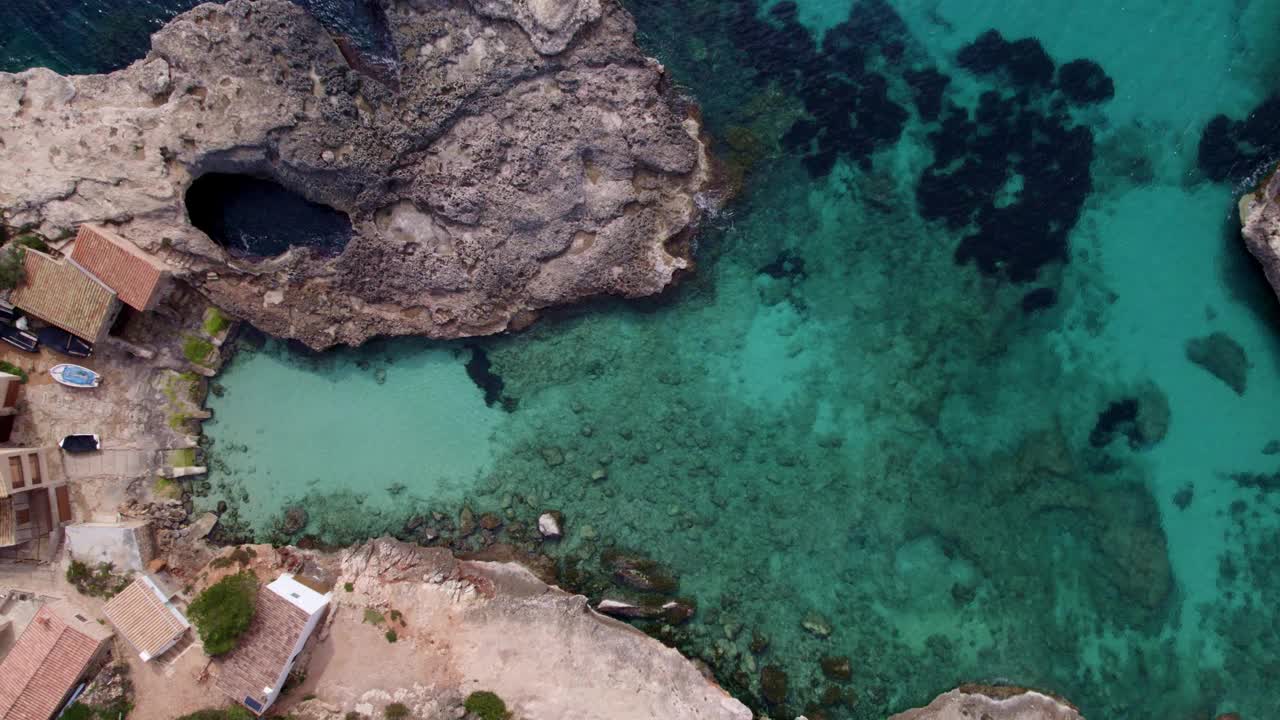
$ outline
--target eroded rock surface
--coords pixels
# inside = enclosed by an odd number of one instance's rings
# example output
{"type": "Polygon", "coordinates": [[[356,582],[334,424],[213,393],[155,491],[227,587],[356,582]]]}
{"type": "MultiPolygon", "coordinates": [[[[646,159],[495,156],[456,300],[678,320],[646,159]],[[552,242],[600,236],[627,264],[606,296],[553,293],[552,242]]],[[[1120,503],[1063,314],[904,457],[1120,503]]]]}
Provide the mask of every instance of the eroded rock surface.
{"type": "Polygon", "coordinates": [[[1273,173],[1258,190],[1243,197],[1239,204],[1240,217],[1243,228],[1242,234],[1249,250],[1261,264],[1271,286],[1280,298],[1280,173],[1273,173]]]}
{"type": "Polygon", "coordinates": [[[304,11],[285,0],[234,1],[192,9],[155,34],[149,57],[110,75],[65,77],[40,68],[0,78],[0,209],[8,226],[32,226],[54,238],[87,221],[103,222],[165,261],[217,303],[274,335],[300,339],[312,347],[359,343],[375,335],[469,336],[521,327],[544,308],[602,294],[636,297],[660,292],[687,263],[687,243],[701,214],[699,198],[710,177],[696,109],[670,90],[660,65],[635,47],[633,21],[615,0],[472,0],[470,4],[381,0],[399,64],[392,72],[360,73],[369,67],[304,11]],[[234,258],[189,222],[184,194],[196,178],[213,171],[262,177],[349,215],[355,235],[334,257],[298,246],[272,258],[234,258]]]}
{"type": "Polygon", "coordinates": [[[297,717],[338,719],[353,711],[375,718],[389,702],[401,702],[411,709],[413,717],[451,717],[464,696],[477,688],[496,692],[519,718],[557,720],[679,718],[689,720],[751,720],[751,711],[706,678],[676,651],[626,625],[591,612],[582,596],[573,596],[543,583],[518,564],[456,560],[448,551],[382,539],[342,553],[332,621],[307,670],[307,684],[297,692],[316,694],[318,702],[289,711],[297,717]],[[388,628],[398,633],[394,644],[382,638],[388,628]],[[368,619],[381,618],[375,627],[368,619]]]}
{"type": "Polygon", "coordinates": [[[962,687],[939,696],[926,707],[909,711],[892,716],[889,720],[972,720],[979,717],[988,720],[1083,720],[1077,709],[1065,701],[1036,691],[1019,688],[978,686],[972,685],[962,687]]]}

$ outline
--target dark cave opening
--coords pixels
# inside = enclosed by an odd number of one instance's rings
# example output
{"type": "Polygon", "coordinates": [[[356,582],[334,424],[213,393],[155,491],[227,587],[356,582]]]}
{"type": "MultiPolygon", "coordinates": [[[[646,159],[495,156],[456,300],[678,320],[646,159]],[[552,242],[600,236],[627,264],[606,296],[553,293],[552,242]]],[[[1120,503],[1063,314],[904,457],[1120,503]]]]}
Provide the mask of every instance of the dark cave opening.
{"type": "Polygon", "coordinates": [[[352,223],[346,214],[331,207],[311,201],[273,181],[251,175],[212,173],[200,177],[188,189],[185,198],[190,222],[236,257],[263,258],[280,255],[292,247],[306,247],[325,255],[339,255],[352,236],[352,223]]]}

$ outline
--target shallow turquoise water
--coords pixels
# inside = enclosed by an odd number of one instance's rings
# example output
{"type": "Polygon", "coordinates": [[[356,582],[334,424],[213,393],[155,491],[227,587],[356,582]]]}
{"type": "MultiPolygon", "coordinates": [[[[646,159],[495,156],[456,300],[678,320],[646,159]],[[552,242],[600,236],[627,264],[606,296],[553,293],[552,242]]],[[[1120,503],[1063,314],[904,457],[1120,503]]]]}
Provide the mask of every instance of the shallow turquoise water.
{"type": "MultiPolygon", "coordinates": [[[[481,342],[516,409],[491,408],[465,371],[470,349],[403,340],[311,358],[276,344],[237,356],[213,399],[211,492],[197,503],[229,502],[231,516],[263,537],[279,537],[281,510],[300,505],[308,510],[307,534],[329,543],[406,530],[406,520],[432,509],[452,518],[463,503],[527,524],[545,507],[564,511],[570,535],[555,553],[593,567],[599,550],[618,543],[672,566],[700,608],[695,623],[672,635],[684,650],[713,661],[725,685],[758,703],[758,669],[775,664],[791,676],[784,717],[884,717],[968,679],[1029,684],[1064,694],[1092,718],[1271,717],[1280,703],[1279,559],[1275,453],[1280,337],[1276,303],[1241,248],[1233,224],[1234,198],[1247,184],[1208,183],[1196,168],[1200,132],[1216,113],[1242,118],[1278,85],[1280,66],[1266,31],[1280,25],[1280,4],[1128,2],[799,1],[793,13],[805,38],[850,32],[865,53],[857,128],[874,128],[905,107],[901,133],[858,160],[859,135],[825,129],[802,154],[784,136],[807,114],[800,95],[815,72],[795,46],[750,46],[759,26],[734,17],[740,0],[633,3],[643,41],[700,101],[729,166],[746,171],[742,194],[701,235],[698,272],[665,303],[605,303],[553,317],[525,334],[481,342]],[[1066,111],[1066,124],[1092,134],[1090,183],[1061,258],[1034,269],[1034,282],[1010,282],[1016,256],[987,276],[953,258],[969,228],[924,219],[916,184],[937,151],[903,80],[906,70],[933,66],[952,79],[943,97],[972,108],[985,91],[1015,97],[1009,81],[957,67],[964,47],[993,27],[1010,39],[1036,37],[1055,64],[1088,57],[1114,81],[1114,98],[1066,111]],[[1243,348],[1250,364],[1243,395],[1186,358],[1186,342],[1223,331],[1243,348]],[[1136,398],[1159,431],[1136,450],[1121,436],[1102,448],[1089,441],[1101,412],[1124,398],[1136,398]],[[826,654],[852,657],[853,678],[840,702],[818,709],[829,686],[817,663],[826,654]],[[1019,305],[1035,287],[1055,290],[1056,305],[1028,314],[1019,305]],[[827,172],[810,172],[826,141],[841,146],[827,172]],[[834,629],[826,639],[801,628],[814,612],[834,629]],[[886,103],[876,104],[867,71],[887,77],[886,103]],[[768,636],[768,651],[751,652],[752,635],[768,636]]],[[[785,3],[766,3],[754,17],[784,29],[785,3]]],[[[1036,91],[1017,113],[1045,112],[1061,99],[1036,91]]],[[[1040,230],[1025,224],[999,226],[1027,246],[1040,230]]],[[[1026,172],[1002,179],[1004,196],[1018,197],[1026,172]]]]}

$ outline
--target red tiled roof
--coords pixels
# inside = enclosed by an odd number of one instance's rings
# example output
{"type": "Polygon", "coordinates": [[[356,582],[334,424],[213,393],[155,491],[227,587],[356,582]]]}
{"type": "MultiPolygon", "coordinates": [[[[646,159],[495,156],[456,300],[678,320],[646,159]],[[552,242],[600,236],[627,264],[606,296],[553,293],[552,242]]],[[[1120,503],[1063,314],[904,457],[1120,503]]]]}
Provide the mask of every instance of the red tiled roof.
{"type": "Polygon", "coordinates": [[[131,242],[99,226],[85,224],[80,226],[70,258],[77,264],[100,279],[118,295],[121,301],[139,310],[150,310],[163,284],[167,269],[162,262],[139,249],[131,242]]]}
{"type": "Polygon", "coordinates": [[[0,665],[0,717],[4,720],[48,720],[87,670],[105,641],[105,637],[92,637],[80,629],[73,627],[48,605],[39,610],[0,665]]]}
{"type": "Polygon", "coordinates": [[[33,249],[26,249],[24,263],[25,277],[11,295],[12,304],[32,315],[90,342],[97,342],[107,331],[115,315],[116,294],[102,282],[77,266],[64,260],[60,261],[33,249]]]}
{"type": "Polygon", "coordinates": [[[267,702],[266,688],[273,688],[288,665],[298,641],[306,628],[309,617],[305,611],[264,586],[257,594],[255,614],[250,626],[223,664],[216,686],[234,700],[241,703],[247,698],[254,698],[265,710],[267,702]]]}

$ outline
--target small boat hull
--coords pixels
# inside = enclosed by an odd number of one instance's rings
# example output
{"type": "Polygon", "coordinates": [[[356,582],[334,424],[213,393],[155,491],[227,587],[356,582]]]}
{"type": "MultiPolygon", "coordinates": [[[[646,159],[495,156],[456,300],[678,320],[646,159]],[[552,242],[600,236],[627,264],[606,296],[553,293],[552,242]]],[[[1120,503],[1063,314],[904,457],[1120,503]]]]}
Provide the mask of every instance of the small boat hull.
{"type": "Polygon", "coordinates": [[[59,364],[50,369],[49,373],[52,378],[59,383],[66,386],[80,389],[95,388],[101,384],[101,376],[96,372],[78,365],[70,364],[59,364]]]}

